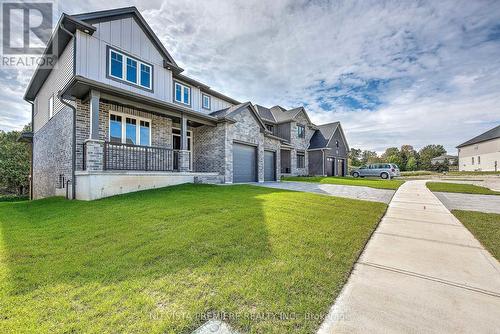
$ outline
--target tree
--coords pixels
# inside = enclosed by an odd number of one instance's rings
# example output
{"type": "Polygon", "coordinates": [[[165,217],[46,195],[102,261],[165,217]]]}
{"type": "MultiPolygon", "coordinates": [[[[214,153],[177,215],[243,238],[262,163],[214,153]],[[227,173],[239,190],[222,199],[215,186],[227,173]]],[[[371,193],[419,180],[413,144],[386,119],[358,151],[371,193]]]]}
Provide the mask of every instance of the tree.
{"type": "Polygon", "coordinates": [[[394,154],[385,159],[385,161],[391,163],[395,164],[402,170],[404,170],[404,165],[401,156],[399,155],[394,154]]]}
{"type": "Polygon", "coordinates": [[[416,157],[412,156],[408,159],[408,160],[406,164],[406,171],[413,171],[417,170],[418,166],[416,157]]]}
{"type": "Polygon", "coordinates": [[[381,158],[384,160],[388,161],[389,157],[394,156],[399,156],[400,154],[400,152],[398,148],[396,147],[390,147],[389,149],[388,147],[382,155],[381,158]]]}
{"type": "Polygon", "coordinates": [[[407,167],[408,161],[413,157],[416,162],[418,158],[418,154],[414,148],[410,145],[402,145],[400,150],[400,154],[402,161],[402,170],[406,170],[406,165],[407,167]]]}
{"type": "Polygon", "coordinates": [[[420,169],[425,170],[431,170],[434,168],[431,164],[431,160],[436,157],[446,154],[446,151],[442,145],[428,145],[424,147],[419,151],[419,159],[420,157],[419,165],[420,169]]]}
{"type": "Polygon", "coordinates": [[[362,150],[360,149],[351,148],[349,152],[349,158],[351,167],[352,166],[362,166],[361,157],[362,150]]]}
{"type": "Polygon", "coordinates": [[[362,153],[361,161],[363,165],[373,163],[380,162],[380,159],[375,151],[364,150],[362,153]]]}
{"type": "Polygon", "coordinates": [[[19,142],[17,141],[21,133],[18,131],[12,131],[8,132],[0,131],[0,186],[5,191],[11,193],[15,193],[19,195],[24,194],[27,190],[29,186],[30,157],[30,147],[25,143],[19,142]]]}

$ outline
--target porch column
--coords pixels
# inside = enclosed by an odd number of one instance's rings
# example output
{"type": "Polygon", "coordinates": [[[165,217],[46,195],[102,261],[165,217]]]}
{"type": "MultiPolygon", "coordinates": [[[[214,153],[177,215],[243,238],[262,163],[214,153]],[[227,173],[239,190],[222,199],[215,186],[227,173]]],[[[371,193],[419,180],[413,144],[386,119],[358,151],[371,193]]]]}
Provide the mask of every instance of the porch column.
{"type": "Polygon", "coordinates": [[[180,145],[179,158],[179,171],[181,172],[185,172],[189,171],[190,163],[190,158],[188,149],[187,138],[187,119],[184,113],[181,117],[180,128],[181,141],[180,145]]]}
{"type": "Polygon", "coordinates": [[[99,139],[99,111],[100,93],[99,91],[91,90],[90,95],[89,101],[90,111],[90,139],[97,140],[99,139]]]}

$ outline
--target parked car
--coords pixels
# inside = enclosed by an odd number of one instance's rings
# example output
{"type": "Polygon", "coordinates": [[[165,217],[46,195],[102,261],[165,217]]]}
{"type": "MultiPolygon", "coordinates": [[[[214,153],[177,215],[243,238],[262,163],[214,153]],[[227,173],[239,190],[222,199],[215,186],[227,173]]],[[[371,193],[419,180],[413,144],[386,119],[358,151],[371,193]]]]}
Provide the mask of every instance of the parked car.
{"type": "Polygon", "coordinates": [[[398,166],[394,164],[388,163],[379,163],[377,164],[373,164],[362,166],[352,171],[351,175],[354,177],[380,177],[383,179],[390,179],[394,177],[400,176],[400,171],[398,166]]]}

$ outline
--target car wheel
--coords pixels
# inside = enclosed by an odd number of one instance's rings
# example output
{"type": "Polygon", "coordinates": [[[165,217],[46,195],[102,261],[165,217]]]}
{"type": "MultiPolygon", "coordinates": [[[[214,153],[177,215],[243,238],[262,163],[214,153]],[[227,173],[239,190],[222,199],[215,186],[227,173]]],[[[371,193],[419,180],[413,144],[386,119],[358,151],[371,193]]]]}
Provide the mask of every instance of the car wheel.
{"type": "Polygon", "coordinates": [[[389,177],[388,173],[384,172],[385,173],[381,173],[381,175],[380,175],[382,179],[388,179],[389,177]]]}
{"type": "Polygon", "coordinates": [[[358,178],[359,177],[359,173],[357,172],[355,172],[351,175],[355,178],[358,178]]]}

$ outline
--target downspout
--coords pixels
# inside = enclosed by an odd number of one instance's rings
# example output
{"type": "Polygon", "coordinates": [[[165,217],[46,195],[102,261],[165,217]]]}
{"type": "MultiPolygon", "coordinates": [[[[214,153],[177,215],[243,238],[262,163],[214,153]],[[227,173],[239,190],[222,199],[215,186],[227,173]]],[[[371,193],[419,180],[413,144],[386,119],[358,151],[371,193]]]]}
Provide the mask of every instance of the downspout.
{"type": "Polygon", "coordinates": [[[58,95],[58,96],[61,102],[62,103],[67,106],[71,108],[73,112],[73,121],[72,128],[73,126],[72,137],[72,182],[71,180],[72,188],[72,200],[76,199],[76,172],[75,174],[76,168],[76,107],[69,103],[65,101],[60,91],[58,95]]]}
{"type": "Polygon", "coordinates": [[[31,145],[31,152],[30,171],[30,200],[33,200],[33,173],[34,143],[34,103],[35,102],[26,100],[27,102],[31,104],[31,131],[33,134],[31,145]]]}
{"type": "MultiPolygon", "coordinates": [[[[72,200],[76,199],[76,107],[69,103],[64,100],[63,95],[59,91],[58,96],[61,102],[65,105],[71,108],[73,113],[73,121],[72,128],[73,126],[72,137],[72,178],[71,182],[72,186],[72,200]]],[[[76,39],[75,35],[66,29],[62,23],[61,25],[61,29],[73,38],[73,78],[76,74],[76,39]]]]}

